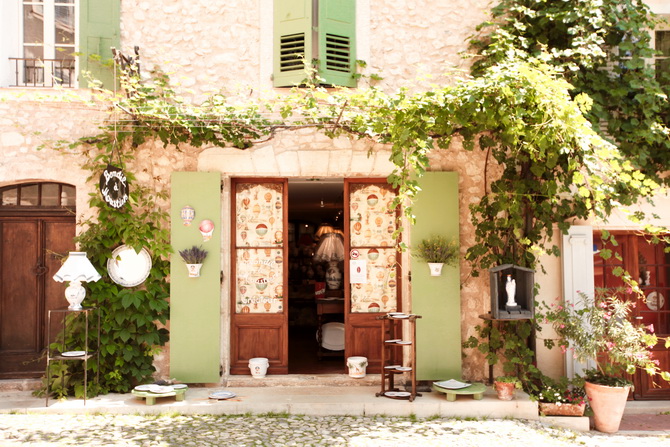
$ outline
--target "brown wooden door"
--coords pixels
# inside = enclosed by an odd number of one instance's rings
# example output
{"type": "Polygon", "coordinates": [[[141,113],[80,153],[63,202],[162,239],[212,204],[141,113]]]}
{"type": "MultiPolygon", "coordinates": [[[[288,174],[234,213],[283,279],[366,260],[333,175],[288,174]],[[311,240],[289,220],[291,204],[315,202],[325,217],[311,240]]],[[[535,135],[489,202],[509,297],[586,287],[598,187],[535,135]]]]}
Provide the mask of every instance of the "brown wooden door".
{"type": "Polygon", "coordinates": [[[68,216],[0,216],[0,378],[38,377],[44,374],[45,362],[41,355],[49,340],[46,333],[46,314],[49,309],[64,307],[68,304],[64,297],[65,285],[55,282],[52,278],[60,266],[60,256],[74,249],[75,223],[74,215],[68,216]]]}
{"type": "Polygon", "coordinates": [[[231,374],[249,374],[249,358],[264,357],[269,359],[269,374],[288,374],[288,343],[287,274],[287,231],[288,227],[287,198],[287,179],[233,179],[232,184],[232,221],[231,254],[232,261],[231,312],[231,374]]]}
{"type": "Polygon", "coordinates": [[[345,227],[345,353],[346,357],[355,356],[363,356],[368,358],[368,373],[379,373],[381,369],[381,321],[376,319],[379,315],[393,311],[401,310],[399,265],[399,254],[396,249],[393,234],[396,228],[396,211],[389,211],[389,207],[395,196],[393,188],[383,179],[346,179],[345,184],[345,222],[350,222],[345,227]],[[364,282],[351,283],[352,268],[354,275],[359,267],[365,275],[364,282]],[[359,261],[358,265],[351,265],[350,260],[359,261]]]}
{"type": "MultiPolygon", "coordinates": [[[[665,244],[651,244],[643,236],[627,233],[616,234],[617,246],[606,246],[619,254],[620,259],[614,256],[607,260],[602,260],[599,256],[595,256],[595,288],[616,288],[624,285],[620,278],[612,273],[615,268],[622,268],[630,273],[639,284],[646,297],[646,302],[638,301],[634,309],[633,317],[637,323],[652,326],[657,335],[664,338],[670,336],[670,254],[664,252],[665,244]]],[[[638,372],[633,377],[635,386],[632,394],[636,400],[670,400],[670,385],[657,377],[655,385],[646,373],[638,372]]],[[[670,352],[661,340],[653,350],[654,356],[659,362],[659,367],[665,371],[670,371],[670,352]]],[[[597,242],[597,247],[602,249],[602,244],[597,242]]]]}

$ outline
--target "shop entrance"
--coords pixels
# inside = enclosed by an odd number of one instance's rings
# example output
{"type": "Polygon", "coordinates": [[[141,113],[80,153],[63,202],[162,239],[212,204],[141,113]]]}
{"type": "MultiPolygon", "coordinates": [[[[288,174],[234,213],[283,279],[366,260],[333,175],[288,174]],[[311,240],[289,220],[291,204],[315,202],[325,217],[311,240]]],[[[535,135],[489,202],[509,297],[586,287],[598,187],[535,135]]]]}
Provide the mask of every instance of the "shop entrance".
{"type": "Polygon", "coordinates": [[[345,334],[344,329],[344,292],[343,271],[344,263],[343,198],[344,188],[343,179],[332,179],[317,181],[298,179],[289,181],[288,219],[289,223],[288,271],[289,299],[288,303],[289,321],[289,374],[317,374],[342,373],[344,369],[345,334]]]}
{"type": "Polygon", "coordinates": [[[341,373],[345,371],[344,358],[360,356],[368,358],[368,373],[378,373],[381,366],[381,324],[377,317],[382,313],[401,310],[398,254],[393,237],[396,227],[397,214],[393,207],[395,192],[385,179],[328,179],[324,180],[232,178],[232,247],[231,272],[231,374],[249,374],[248,359],[261,357],[269,360],[268,374],[306,373],[341,373]]]}

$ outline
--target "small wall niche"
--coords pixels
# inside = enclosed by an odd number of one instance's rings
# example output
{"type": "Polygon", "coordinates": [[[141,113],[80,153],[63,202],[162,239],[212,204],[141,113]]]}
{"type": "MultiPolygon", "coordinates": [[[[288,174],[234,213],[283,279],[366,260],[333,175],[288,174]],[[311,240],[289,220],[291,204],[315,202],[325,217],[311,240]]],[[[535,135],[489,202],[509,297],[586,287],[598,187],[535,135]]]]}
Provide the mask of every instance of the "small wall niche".
{"type": "Polygon", "coordinates": [[[489,269],[490,279],[491,309],[491,315],[493,319],[507,319],[511,320],[520,319],[530,319],[534,317],[534,275],[535,271],[531,269],[510,264],[505,264],[489,269]],[[509,305],[506,286],[509,277],[515,284],[514,305],[509,305]]]}

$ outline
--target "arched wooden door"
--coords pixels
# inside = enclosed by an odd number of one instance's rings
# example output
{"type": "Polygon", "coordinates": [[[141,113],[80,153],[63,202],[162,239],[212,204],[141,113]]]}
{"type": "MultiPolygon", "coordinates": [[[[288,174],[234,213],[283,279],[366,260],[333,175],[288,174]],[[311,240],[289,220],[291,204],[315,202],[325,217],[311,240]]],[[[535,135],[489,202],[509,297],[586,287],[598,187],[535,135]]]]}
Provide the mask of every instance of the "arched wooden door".
{"type": "Polygon", "coordinates": [[[75,223],[75,190],[73,186],[54,183],[32,183],[0,188],[0,378],[24,378],[39,377],[44,374],[45,363],[42,354],[48,340],[46,332],[46,314],[49,309],[67,306],[64,296],[64,285],[53,280],[52,276],[59,269],[61,257],[74,249],[75,223]]]}

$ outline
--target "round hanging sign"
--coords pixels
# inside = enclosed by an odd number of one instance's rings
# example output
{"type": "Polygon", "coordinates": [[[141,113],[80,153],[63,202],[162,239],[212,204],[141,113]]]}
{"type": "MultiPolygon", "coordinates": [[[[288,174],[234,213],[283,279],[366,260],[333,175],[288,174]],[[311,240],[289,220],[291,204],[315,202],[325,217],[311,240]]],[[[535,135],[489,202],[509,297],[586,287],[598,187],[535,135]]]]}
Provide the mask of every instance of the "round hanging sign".
{"type": "Polygon", "coordinates": [[[104,200],[110,207],[117,209],[122,208],[128,200],[128,185],[126,177],[121,168],[116,167],[108,164],[107,167],[100,176],[100,182],[99,187],[104,200]]]}

